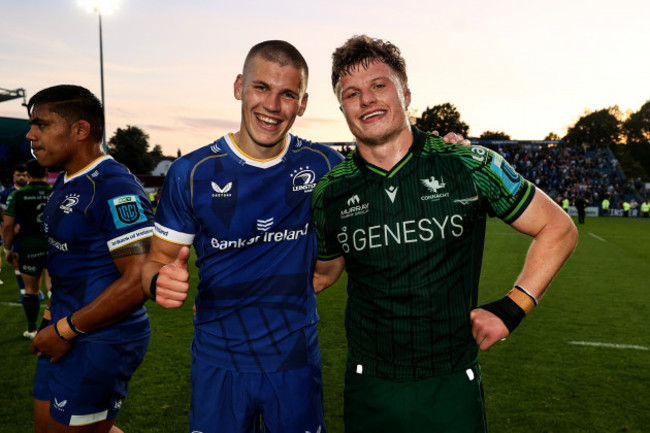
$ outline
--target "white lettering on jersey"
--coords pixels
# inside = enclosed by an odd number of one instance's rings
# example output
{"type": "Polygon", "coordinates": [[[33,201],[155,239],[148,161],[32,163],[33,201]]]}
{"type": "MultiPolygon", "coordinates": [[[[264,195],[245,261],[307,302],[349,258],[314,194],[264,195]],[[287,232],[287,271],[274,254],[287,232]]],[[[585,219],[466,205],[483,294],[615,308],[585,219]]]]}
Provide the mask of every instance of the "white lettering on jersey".
{"type": "Polygon", "coordinates": [[[435,218],[423,218],[419,220],[411,220],[396,222],[393,226],[388,224],[371,226],[366,228],[357,228],[350,236],[347,226],[342,227],[337,236],[337,240],[341,244],[342,250],[346,253],[353,249],[358,252],[368,249],[389,247],[395,245],[423,242],[430,242],[437,238],[444,239],[448,236],[458,237],[462,236],[464,229],[462,225],[463,217],[457,214],[446,216],[442,222],[435,218]]]}
{"type": "Polygon", "coordinates": [[[234,248],[241,248],[259,243],[265,243],[289,241],[293,241],[298,239],[303,236],[307,235],[309,227],[309,223],[306,223],[303,229],[291,230],[287,229],[279,231],[265,231],[262,235],[257,235],[247,239],[240,238],[232,240],[222,240],[215,238],[211,238],[211,246],[215,249],[224,251],[223,250],[234,248]]]}

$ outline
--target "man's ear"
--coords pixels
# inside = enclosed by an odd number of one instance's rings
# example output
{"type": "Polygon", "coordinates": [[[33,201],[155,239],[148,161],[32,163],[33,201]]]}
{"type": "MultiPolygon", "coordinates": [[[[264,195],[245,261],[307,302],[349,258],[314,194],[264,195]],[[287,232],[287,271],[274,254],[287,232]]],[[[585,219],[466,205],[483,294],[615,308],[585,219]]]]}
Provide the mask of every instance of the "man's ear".
{"type": "Polygon", "coordinates": [[[410,107],[411,99],[411,93],[409,88],[408,87],[404,87],[403,91],[404,93],[404,101],[405,109],[408,109],[409,105],[410,107]]]}
{"type": "Polygon", "coordinates": [[[305,93],[303,96],[301,101],[299,110],[297,114],[298,116],[302,116],[304,113],[306,109],[308,100],[308,93],[305,93]]]}
{"type": "Polygon", "coordinates": [[[91,134],[91,127],[89,122],[85,120],[80,120],[73,123],[71,127],[71,131],[74,137],[79,140],[84,140],[88,138],[91,134]]]}
{"type": "Polygon", "coordinates": [[[243,87],[243,76],[244,75],[240,74],[236,77],[236,79],[234,83],[234,95],[237,100],[241,100],[242,99],[243,87]]]}

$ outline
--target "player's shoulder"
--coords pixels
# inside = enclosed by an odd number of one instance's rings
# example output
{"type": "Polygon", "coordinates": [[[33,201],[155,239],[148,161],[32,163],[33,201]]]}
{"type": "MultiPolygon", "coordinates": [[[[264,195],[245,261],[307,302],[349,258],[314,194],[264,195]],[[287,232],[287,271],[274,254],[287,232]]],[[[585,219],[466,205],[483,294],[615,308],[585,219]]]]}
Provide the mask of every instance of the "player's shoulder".
{"type": "Polygon", "coordinates": [[[328,144],[316,142],[293,135],[289,134],[291,148],[295,151],[306,150],[310,150],[324,156],[329,160],[337,163],[343,160],[343,156],[338,151],[328,144]]]}
{"type": "Polygon", "coordinates": [[[191,170],[202,162],[211,157],[218,156],[222,156],[228,153],[226,143],[223,137],[211,143],[198,148],[179,157],[172,162],[168,173],[179,174],[184,172],[188,174],[191,170]]]}
{"type": "Polygon", "coordinates": [[[0,191],[0,202],[4,203],[13,192],[16,191],[15,185],[14,187],[13,185],[9,187],[4,189],[1,193],[0,191]]]}
{"type": "Polygon", "coordinates": [[[333,187],[340,182],[345,181],[351,177],[353,177],[359,173],[359,165],[355,157],[355,152],[350,152],[343,160],[320,179],[314,191],[315,196],[321,195],[327,189],[333,187]]]}
{"type": "MultiPolygon", "coordinates": [[[[142,183],[126,166],[108,155],[100,159],[82,171],[64,180],[64,184],[68,185],[83,194],[90,194],[93,196],[108,196],[117,195],[127,192],[139,192],[143,191],[142,183]]],[[[56,180],[55,187],[60,183],[56,180]]]]}

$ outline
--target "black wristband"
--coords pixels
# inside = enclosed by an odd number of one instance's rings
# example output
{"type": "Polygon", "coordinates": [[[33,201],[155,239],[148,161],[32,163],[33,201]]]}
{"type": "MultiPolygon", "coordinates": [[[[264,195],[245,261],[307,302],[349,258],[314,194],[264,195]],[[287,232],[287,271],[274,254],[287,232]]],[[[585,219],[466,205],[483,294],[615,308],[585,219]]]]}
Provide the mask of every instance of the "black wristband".
{"type": "Polygon", "coordinates": [[[151,281],[149,290],[151,299],[155,301],[156,299],[156,287],[157,279],[159,275],[159,273],[156,273],[153,277],[151,281]]]}
{"type": "Polygon", "coordinates": [[[85,334],[85,332],[78,329],[75,325],[72,318],[72,314],[71,314],[67,316],[67,322],[70,327],[75,334],[80,335],[85,334]]]}
{"type": "Polygon", "coordinates": [[[526,315],[525,311],[509,297],[505,295],[505,297],[487,304],[482,305],[478,307],[492,313],[502,320],[511,334],[516,327],[517,327],[526,315]]]}

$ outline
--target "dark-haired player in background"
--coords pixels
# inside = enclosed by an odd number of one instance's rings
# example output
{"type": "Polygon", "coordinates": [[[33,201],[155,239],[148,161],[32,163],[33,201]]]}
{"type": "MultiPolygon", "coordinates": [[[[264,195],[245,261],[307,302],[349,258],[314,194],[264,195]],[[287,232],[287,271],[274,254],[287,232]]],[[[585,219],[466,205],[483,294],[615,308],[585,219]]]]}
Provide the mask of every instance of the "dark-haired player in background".
{"type": "Polygon", "coordinates": [[[43,228],[42,218],[44,209],[49,198],[52,187],[47,184],[47,170],[34,159],[26,162],[28,184],[12,193],[9,197],[3,217],[3,237],[5,244],[7,262],[19,270],[25,285],[25,292],[22,303],[27,319],[27,329],[22,336],[32,340],[36,335],[38,315],[40,310],[41,276],[45,276],[46,288],[50,290],[50,280],[46,268],[48,244],[43,228]],[[14,229],[17,221],[20,221],[20,235],[21,239],[18,251],[12,251],[14,240],[14,229]]]}
{"type": "MultiPolygon", "coordinates": [[[[2,222],[4,211],[6,207],[8,197],[11,193],[27,184],[27,172],[24,164],[16,164],[12,170],[12,184],[10,187],[6,188],[0,192],[0,223],[2,222]]],[[[18,301],[18,303],[22,303],[25,292],[25,285],[18,269],[14,268],[20,294],[18,301]]],[[[13,248],[17,249],[18,244],[17,239],[14,239],[13,248]]],[[[5,254],[12,251],[4,247],[5,254]]],[[[1,259],[0,257],[0,270],[1,268],[1,259]]],[[[0,229],[0,236],[3,236],[0,229]]],[[[0,284],[2,284],[1,279],[0,284]]]]}

